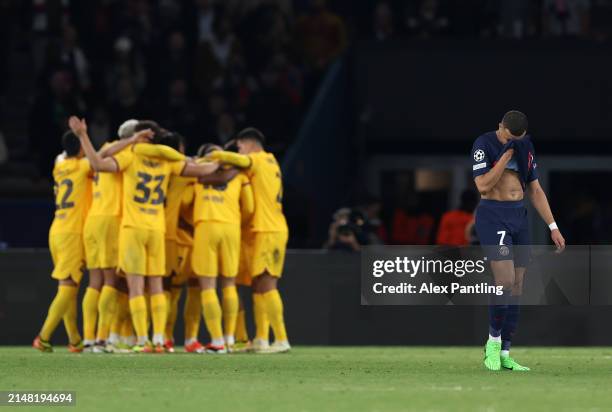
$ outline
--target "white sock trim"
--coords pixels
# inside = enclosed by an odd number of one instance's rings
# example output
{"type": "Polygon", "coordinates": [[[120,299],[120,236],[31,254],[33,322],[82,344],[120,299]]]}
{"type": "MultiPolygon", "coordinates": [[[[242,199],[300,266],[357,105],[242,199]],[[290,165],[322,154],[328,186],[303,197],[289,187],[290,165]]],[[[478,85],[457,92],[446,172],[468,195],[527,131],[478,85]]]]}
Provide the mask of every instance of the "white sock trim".
{"type": "Polygon", "coordinates": [[[508,350],[502,350],[501,352],[501,356],[504,357],[509,357],[509,355],[510,351],[508,350]]]}
{"type": "Polygon", "coordinates": [[[496,342],[501,342],[501,335],[496,337],[493,336],[489,334],[489,340],[496,342]]]}

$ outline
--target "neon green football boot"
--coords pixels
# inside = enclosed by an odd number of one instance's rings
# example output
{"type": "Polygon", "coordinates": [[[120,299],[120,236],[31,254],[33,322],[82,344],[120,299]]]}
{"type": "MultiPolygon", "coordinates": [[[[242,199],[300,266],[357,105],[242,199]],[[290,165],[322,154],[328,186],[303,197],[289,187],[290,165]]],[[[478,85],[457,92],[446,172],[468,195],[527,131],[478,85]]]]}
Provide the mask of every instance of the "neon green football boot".
{"type": "Polygon", "coordinates": [[[486,344],[485,347],[484,366],[488,369],[493,371],[497,371],[501,370],[501,362],[500,358],[501,350],[501,342],[497,342],[489,339],[486,344]]]}
{"type": "Polygon", "coordinates": [[[501,361],[501,367],[508,370],[519,371],[530,371],[530,367],[523,366],[518,363],[512,358],[508,355],[509,356],[502,356],[500,357],[501,361]]]}

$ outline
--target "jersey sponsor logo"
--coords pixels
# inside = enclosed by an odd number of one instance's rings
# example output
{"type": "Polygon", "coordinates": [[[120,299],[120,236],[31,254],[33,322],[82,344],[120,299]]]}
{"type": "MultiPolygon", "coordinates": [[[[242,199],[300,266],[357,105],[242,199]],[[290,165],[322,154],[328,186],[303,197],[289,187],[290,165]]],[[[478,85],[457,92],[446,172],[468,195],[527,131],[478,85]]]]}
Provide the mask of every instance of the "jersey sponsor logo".
{"type": "Polygon", "coordinates": [[[486,162],[482,162],[484,163],[481,163],[473,165],[473,171],[475,171],[486,167],[486,162]]]}
{"type": "Polygon", "coordinates": [[[483,150],[481,149],[479,149],[475,151],[473,156],[475,161],[480,162],[485,159],[485,154],[483,150]]]}

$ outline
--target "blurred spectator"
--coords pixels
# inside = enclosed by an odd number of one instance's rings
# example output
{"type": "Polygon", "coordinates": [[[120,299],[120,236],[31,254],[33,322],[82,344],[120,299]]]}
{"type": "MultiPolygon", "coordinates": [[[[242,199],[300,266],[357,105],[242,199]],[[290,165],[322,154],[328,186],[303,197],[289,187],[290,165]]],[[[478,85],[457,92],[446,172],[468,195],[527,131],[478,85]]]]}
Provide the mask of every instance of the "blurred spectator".
{"type": "Polygon", "coordinates": [[[383,223],[380,217],[380,214],[382,210],[382,204],[379,198],[368,196],[360,208],[364,214],[365,218],[364,230],[366,231],[368,238],[368,244],[380,244],[387,243],[388,239],[387,233],[383,223]]]}
{"type": "Polygon", "coordinates": [[[432,243],[435,220],[433,216],[421,207],[421,203],[417,196],[413,199],[407,199],[406,204],[402,207],[396,208],[393,216],[391,234],[391,240],[393,244],[408,245],[427,245],[432,243]]]}
{"type": "Polygon", "coordinates": [[[421,0],[417,7],[410,3],[406,10],[405,22],[406,28],[410,34],[420,37],[425,38],[435,37],[447,33],[449,22],[448,18],[442,10],[438,0],[421,0]]]}
{"type": "Polygon", "coordinates": [[[356,227],[350,221],[352,212],[350,208],[340,208],[333,216],[333,221],[329,227],[328,236],[328,240],[325,242],[324,247],[330,250],[342,250],[354,252],[358,251],[362,248],[355,233],[356,227]]]}
{"type": "Polygon", "coordinates": [[[143,57],[140,53],[134,46],[134,42],[128,37],[122,36],[117,39],[114,44],[114,61],[109,66],[107,76],[107,86],[111,99],[121,99],[120,93],[125,93],[125,85],[128,84],[136,99],[141,93],[145,87],[147,79],[147,74],[143,57]]]}
{"type": "Polygon", "coordinates": [[[144,105],[139,96],[132,80],[128,77],[124,77],[119,79],[118,83],[116,85],[116,96],[111,102],[111,116],[112,128],[115,129],[124,121],[131,118],[140,119],[147,118],[147,112],[144,105]]]}
{"type": "Polygon", "coordinates": [[[103,106],[98,105],[94,108],[93,113],[88,123],[88,127],[89,135],[95,148],[99,148],[106,142],[114,137],[115,132],[111,128],[109,115],[103,106]]]}
{"type": "Polygon", "coordinates": [[[217,124],[217,138],[219,143],[224,144],[231,140],[234,136],[236,131],[236,125],[234,119],[231,115],[227,113],[223,113],[218,119],[217,124]]]}
{"type": "Polygon", "coordinates": [[[436,244],[441,245],[458,246],[470,244],[469,238],[466,237],[466,226],[475,219],[473,214],[478,201],[478,198],[475,192],[471,190],[465,190],[461,195],[461,202],[458,209],[449,211],[442,215],[438,229],[436,244]]]}
{"type": "Polygon", "coordinates": [[[307,63],[313,68],[317,70],[321,70],[328,66],[331,62],[343,52],[347,45],[347,35],[345,26],[343,20],[337,15],[328,10],[325,0],[311,0],[310,12],[299,17],[297,21],[297,31],[301,48],[307,63]]]}
{"type": "Polygon", "coordinates": [[[212,40],[213,36],[213,27],[217,13],[212,3],[212,0],[195,0],[196,8],[196,12],[197,40],[199,42],[208,42],[212,40]]]}
{"type": "Polygon", "coordinates": [[[499,12],[501,27],[501,33],[504,37],[515,38],[519,39],[533,33],[535,29],[532,24],[532,18],[533,14],[530,6],[533,2],[530,0],[499,0],[499,12]]]}
{"type": "Polygon", "coordinates": [[[544,0],[543,5],[543,25],[544,33],[548,35],[558,36],[583,37],[589,35],[591,0],[544,0]]]}
{"type": "Polygon", "coordinates": [[[88,91],[90,88],[89,64],[86,57],[77,40],[78,35],[74,27],[70,25],[65,25],[63,30],[61,56],[62,62],[73,74],[81,91],[88,91]]]}
{"type": "Polygon", "coordinates": [[[75,91],[74,81],[70,72],[60,69],[51,75],[47,85],[36,98],[29,116],[30,152],[38,156],[39,173],[46,176],[51,175],[54,158],[61,150],[60,137],[66,129],[68,117],[73,114],[82,114],[85,105],[80,101],[75,91]]]}
{"type": "Polygon", "coordinates": [[[386,1],[382,1],[376,4],[373,17],[374,21],[373,26],[374,35],[375,39],[382,41],[387,40],[394,36],[394,28],[393,13],[390,5],[386,1]]]}

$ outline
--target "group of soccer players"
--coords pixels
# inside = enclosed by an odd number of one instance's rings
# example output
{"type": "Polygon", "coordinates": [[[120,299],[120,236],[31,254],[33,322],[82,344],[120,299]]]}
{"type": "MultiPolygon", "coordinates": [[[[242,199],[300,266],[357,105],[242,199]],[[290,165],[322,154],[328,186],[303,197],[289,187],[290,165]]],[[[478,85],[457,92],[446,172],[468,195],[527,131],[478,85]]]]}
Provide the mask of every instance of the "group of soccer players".
{"type": "Polygon", "coordinates": [[[61,137],[64,152],[57,157],[54,168],[56,211],[48,238],[54,266],[52,277],[58,281],[58,290],[33,347],[44,352],[52,352],[50,338],[62,319],[69,338],[69,350],[73,352],[130,352],[161,353],[174,351],[174,330],[181,293],[186,285],[187,292],[184,305],[185,351],[196,353],[221,353],[247,351],[259,353],[282,353],[290,350],[283,315],[283,304],[277,286],[283,268],[288,230],[282,207],[282,175],[274,155],[264,150],[265,137],[258,129],[248,128],[238,133],[234,142],[238,152],[229,151],[212,144],[203,144],[195,158],[186,158],[183,137],[164,129],[153,121],[128,120],[118,129],[118,138],[109,140],[98,152],[91,144],[85,120],[72,116],[69,121],[70,130],[61,137]],[[245,313],[236,285],[249,286],[252,292],[256,336],[251,343],[246,330],[245,313]],[[88,273],[88,283],[83,300],[83,338],[77,328],[77,294],[85,266],[88,273]],[[198,341],[201,313],[211,339],[205,346],[198,341]],[[269,343],[270,327],[274,335],[274,344],[269,343]],[[217,278],[222,298],[217,297],[217,278]]]}

